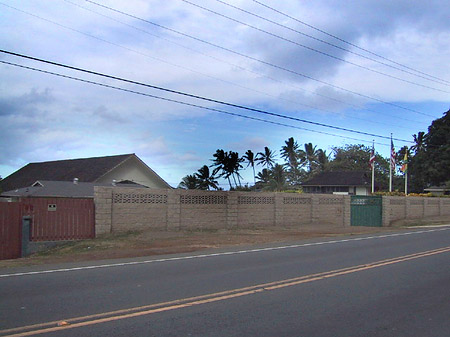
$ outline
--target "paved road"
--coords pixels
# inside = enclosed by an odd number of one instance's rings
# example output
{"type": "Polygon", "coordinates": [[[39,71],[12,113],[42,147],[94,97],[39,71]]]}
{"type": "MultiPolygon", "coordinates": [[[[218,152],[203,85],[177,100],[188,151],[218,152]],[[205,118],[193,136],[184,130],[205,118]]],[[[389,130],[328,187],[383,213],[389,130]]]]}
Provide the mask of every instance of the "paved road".
{"type": "Polygon", "coordinates": [[[450,336],[450,226],[371,236],[357,236],[305,241],[285,246],[275,246],[184,255],[84,264],[71,264],[23,268],[14,270],[0,270],[0,335],[28,335],[43,334],[51,336],[390,336],[450,336]]]}

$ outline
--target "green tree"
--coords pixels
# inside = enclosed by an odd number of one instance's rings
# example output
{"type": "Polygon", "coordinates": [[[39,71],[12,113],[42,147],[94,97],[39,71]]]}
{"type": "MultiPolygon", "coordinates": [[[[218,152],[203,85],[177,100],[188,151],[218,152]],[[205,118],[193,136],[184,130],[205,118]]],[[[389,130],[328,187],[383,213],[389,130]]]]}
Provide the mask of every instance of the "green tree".
{"type": "Polygon", "coordinates": [[[273,191],[281,191],[286,189],[287,184],[285,171],[283,166],[278,164],[275,164],[273,168],[272,168],[270,172],[269,189],[273,191]]]}
{"type": "Polygon", "coordinates": [[[424,153],[423,163],[425,167],[425,179],[428,185],[435,185],[440,186],[450,182],[450,108],[441,118],[434,120],[428,129],[428,133],[424,137],[425,148],[424,153]]]}
{"type": "Polygon", "coordinates": [[[286,172],[283,165],[276,164],[270,169],[265,168],[257,174],[257,180],[256,187],[263,190],[270,191],[281,191],[286,189],[287,185],[286,176],[286,172]]]}
{"type": "Polygon", "coordinates": [[[271,177],[270,170],[265,168],[260,172],[259,171],[256,177],[257,178],[256,187],[259,189],[261,189],[268,185],[270,181],[271,177]]]}
{"type": "MultiPolygon", "coordinates": [[[[355,145],[346,145],[342,147],[333,147],[332,150],[334,157],[325,167],[325,171],[365,171],[370,174],[369,160],[372,148],[359,144],[355,145]]],[[[375,178],[376,184],[383,190],[387,190],[389,185],[389,161],[375,152],[375,178]]]]}
{"type": "Polygon", "coordinates": [[[193,175],[187,175],[184,177],[183,177],[181,182],[179,183],[178,188],[187,189],[198,189],[200,185],[200,182],[195,174],[191,174],[193,175]]]}

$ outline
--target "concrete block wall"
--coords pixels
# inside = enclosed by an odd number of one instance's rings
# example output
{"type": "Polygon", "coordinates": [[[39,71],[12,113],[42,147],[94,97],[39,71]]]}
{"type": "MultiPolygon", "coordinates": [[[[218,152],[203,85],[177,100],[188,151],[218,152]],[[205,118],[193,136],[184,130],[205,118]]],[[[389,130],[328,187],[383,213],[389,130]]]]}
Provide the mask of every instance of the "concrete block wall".
{"type": "Polygon", "coordinates": [[[440,198],[440,214],[441,216],[445,216],[450,215],[450,198],[440,198]]]}
{"type": "Polygon", "coordinates": [[[450,215],[450,198],[440,198],[418,197],[394,197],[382,196],[383,209],[382,213],[383,219],[383,226],[390,226],[393,221],[411,219],[419,219],[423,218],[450,215]]]}
{"type": "Polygon", "coordinates": [[[315,213],[316,217],[313,222],[324,225],[337,225],[344,226],[350,222],[349,210],[350,208],[350,197],[346,196],[338,195],[318,195],[315,203],[316,209],[315,213]]]}
{"type": "Polygon", "coordinates": [[[438,198],[428,198],[424,200],[424,208],[425,212],[424,216],[427,217],[435,216],[439,216],[440,212],[439,210],[440,206],[440,203],[438,198]]]}
{"type": "Polygon", "coordinates": [[[340,226],[350,226],[350,197],[346,196],[281,193],[210,191],[188,190],[167,190],[115,187],[95,187],[96,221],[96,234],[150,228],[168,230],[193,229],[258,228],[275,226],[294,227],[308,224],[340,226]]]}
{"type": "Polygon", "coordinates": [[[284,223],[288,226],[299,226],[312,223],[312,209],[311,196],[306,195],[295,195],[279,194],[282,199],[282,206],[280,207],[281,211],[279,215],[280,217],[280,223],[284,223]]]}
{"type": "Polygon", "coordinates": [[[275,226],[275,193],[247,193],[238,193],[237,200],[237,227],[240,228],[263,227],[275,226]]]}
{"type": "Polygon", "coordinates": [[[180,191],[180,220],[179,229],[216,229],[227,228],[227,202],[228,197],[226,192],[184,191],[180,191]]]}
{"type": "Polygon", "coordinates": [[[156,189],[128,188],[124,190],[118,190],[114,189],[112,193],[112,227],[111,231],[124,231],[132,229],[145,229],[149,227],[157,229],[167,229],[167,213],[168,191],[164,189],[156,189]]]}

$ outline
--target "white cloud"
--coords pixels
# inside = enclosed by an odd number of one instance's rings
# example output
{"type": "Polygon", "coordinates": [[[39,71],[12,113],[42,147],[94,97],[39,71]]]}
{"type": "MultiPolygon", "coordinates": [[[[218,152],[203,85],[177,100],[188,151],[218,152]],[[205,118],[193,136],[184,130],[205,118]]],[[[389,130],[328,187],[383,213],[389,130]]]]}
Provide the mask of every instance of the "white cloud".
{"type": "MultiPolygon", "coordinates": [[[[325,82],[386,101],[412,106],[438,118],[448,101],[448,93],[434,91],[390,79],[318,54],[208,13],[180,1],[109,0],[102,3],[137,16],[264,61],[313,77],[322,82],[312,81],[188,38],[144,22],[109,11],[83,1],[70,0],[78,4],[138,28],[132,28],[63,1],[10,1],[6,4],[31,13],[34,17],[0,5],[0,42],[5,49],[189,93],[285,114],[305,116],[309,119],[384,134],[399,132],[394,126],[374,126],[349,117],[374,117],[353,105],[380,109],[380,116],[389,115],[390,107],[326,86],[325,82]],[[55,25],[38,17],[57,22],[73,30],[55,25]],[[93,39],[74,30],[98,37],[93,39]]],[[[175,180],[208,162],[216,148],[227,148],[242,153],[251,148],[256,152],[267,146],[277,150],[289,136],[297,134],[324,144],[341,141],[329,137],[219,114],[155,99],[73,81],[0,64],[0,149],[2,154],[0,164],[13,166],[27,161],[135,152],[167,172],[175,180]]],[[[334,0],[308,2],[288,1],[274,2],[271,6],[374,52],[440,78],[449,78],[450,30],[448,23],[450,9],[445,1],[372,1],[345,3],[334,0]]],[[[406,74],[326,45],[252,17],[216,2],[200,1],[201,5],[306,45],[376,70],[450,91],[450,87],[406,74]]],[[[276,121],[281,121],[272,117],[162,92],[157,90],[110,80],[0,54],[0,59],[40,68],[141,92],[276,121]]],[[[317,37],[371,57],[375,56],[349,46],[251,2],[234,0],[232,4],[317,37]]],[[[404,131],[404,138],[427,127],[432,118],[422,118],[417,115],[407,117],[420,120],[404,131]]],[[[296,126],[311,127],[300,123],[291,123],[296,126]]],[[[385,117],[378,117],[378,121],[387,122],[385,117]]]]}

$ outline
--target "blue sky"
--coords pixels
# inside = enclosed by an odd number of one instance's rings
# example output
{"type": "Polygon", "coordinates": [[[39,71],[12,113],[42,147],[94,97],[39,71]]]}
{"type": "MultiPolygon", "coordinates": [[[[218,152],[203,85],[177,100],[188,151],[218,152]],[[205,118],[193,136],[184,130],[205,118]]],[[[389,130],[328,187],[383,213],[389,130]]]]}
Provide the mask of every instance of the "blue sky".
{"type": "MultiPolygon", "coordinates": [[[[278,23],[274,24],[215,1],[191,0],[194,3],[281,37],[275,37],[212,13],[181,0],[149,1],[97,1],[102,4],[172,30],[168,30],[82,0],[34,1],[16,1],[0,0],[0,49],[33,56],[128,79],[307,120],[360,131],[409,140],[419,131],[425,131],[431,122],[450,108],[450,44],[449,9],[447,1],[365,1],[353,2],[329,1],[260,1],[292,17],[283,16],[253,1],[224,1],[229,4],[278,23]],[[299,20],[354,44],[349,45],[302,24],[299,20]],[[324,41],[328,44],[307,37],[299,32],[324,41]]],[[[0,60],[42,69],[101,83],[311,130],[302,130],[255,121],[78,82],[0,63],[0,176],[5,177],[30,162],[131,153],[135,153],[174,187],[182,177],[209,163],[216,149],[233,150],[243,154],[248,148],[257,153],[267,146],[277,152],[289,137],[293,137],[301,144],[311,142],[329,153],[332,146],[361,143],[370,146],[374,137],[340,131],[222,106],[50,66],[0,53],[0,60]],[[333,133],[335,137],[317,132],[333,133]]],[[[387,157],[389,153],[388,139],[375,139],[377,152],[387,157]]],[[[253,181],[249,170],[244,176],[244,181],[253,181]]],[[[394,141],[396,149],[409,143],[394,141]]]]}

